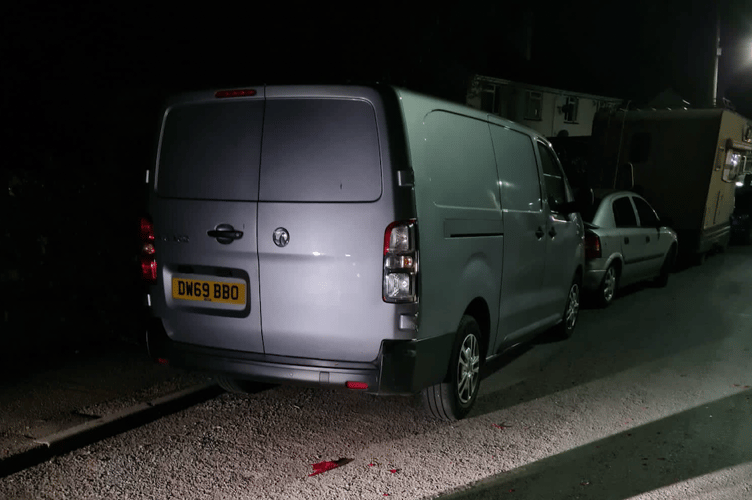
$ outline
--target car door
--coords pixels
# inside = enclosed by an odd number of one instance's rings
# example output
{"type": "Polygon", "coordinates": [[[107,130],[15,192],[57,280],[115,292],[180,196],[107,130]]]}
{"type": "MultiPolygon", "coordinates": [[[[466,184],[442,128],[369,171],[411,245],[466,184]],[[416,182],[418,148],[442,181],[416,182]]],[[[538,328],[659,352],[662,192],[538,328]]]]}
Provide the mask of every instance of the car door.
{"type": "Polygon", "coordinates": [[[658,274],[663,263],[664,257],[670,243],[669,238],[665,237],[661,238],[660,223],[658,217],[653,208],[649,205],[647,201],[638,196],[633,196],[632,200],[636,208],[640,226],[645,239],[644,260],[646,276],[653,276],[658,274]]]}
{"type": "Polygon", "coordinates": [[[546,218],[543,208],[539,174],[536,162],[533,142],[529,136],[505,127],[490,124],[491,134],[499,179],[504,228],[504,266],[501,278],[497,348],[505,342],[517,338],[534,329],[545,319],[544,298],[542,292],[543,277],[545,272],[547,236],[546,231],[546,218]]]}
{"type": "Polygon", "coordinates": [[[580,213],[570,213],[560,208],[575,200],[572,194],[562,168],[556,155],[549,146],[539,140],[536,141],[545,192],[544,210],[547,210],[546,225],[545,229],[547,242],[546,255],[546,265],[543,283],[543,290],[547,316],[552,321],[557,321],[563,313],[567,297],[577,266],[581,261],[584,232],[580,213]]]}
{"type": "Polygon", "coordinates": [[[630,195],[625,194],[614,198],[611,202],[611,208],[613,212],[614,222],[616,227],[617,243],[623,259],[623,266],[620,278],[622,285],[637,280],[642,276],[644,267],[645,235],[639,226],[634,207],[630,195]]]}

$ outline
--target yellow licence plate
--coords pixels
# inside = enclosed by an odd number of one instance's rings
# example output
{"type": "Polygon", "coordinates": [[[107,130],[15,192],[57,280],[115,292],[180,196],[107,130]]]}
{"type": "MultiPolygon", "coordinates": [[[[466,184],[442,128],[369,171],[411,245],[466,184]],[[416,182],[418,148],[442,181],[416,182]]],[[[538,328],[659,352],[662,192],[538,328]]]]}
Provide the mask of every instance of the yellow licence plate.
{"type": "Polygon", "coordinates": [[[196,280],[181,278],[172,278],[172,298],[177,299],[219,303],[237,305],[245,305],[246,301],[246,287],[245,283],[231,283],[201,280],[196,280]]]}

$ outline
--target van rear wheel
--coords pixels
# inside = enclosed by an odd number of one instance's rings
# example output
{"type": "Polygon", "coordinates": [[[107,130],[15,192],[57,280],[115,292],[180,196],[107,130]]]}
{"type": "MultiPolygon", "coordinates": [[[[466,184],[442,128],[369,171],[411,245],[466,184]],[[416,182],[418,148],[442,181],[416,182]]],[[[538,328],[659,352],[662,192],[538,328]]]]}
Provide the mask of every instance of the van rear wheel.
{"type": "Polygon", "coordinates": [[[480,327],[474,318],[466,315],[462,317],[458,328],[449,366],[447,378],[442,382],[429,387],[423,390],[423,401],[430,414],[439,420],[454,421],[461,419],[467,415],[476,401],[480,382],[481,347],[480,343],[481,337],[480,327]]]}

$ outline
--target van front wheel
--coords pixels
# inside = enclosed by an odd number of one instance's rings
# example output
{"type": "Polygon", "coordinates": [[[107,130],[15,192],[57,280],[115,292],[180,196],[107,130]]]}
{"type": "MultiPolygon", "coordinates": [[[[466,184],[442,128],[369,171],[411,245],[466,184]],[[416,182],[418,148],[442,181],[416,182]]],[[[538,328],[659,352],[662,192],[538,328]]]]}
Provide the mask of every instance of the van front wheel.
{"type": "Polygon", "coordinates": [[[579,276],[575,276],[568,293],[565,307],[561,322],[554,329],[554,336],[562,340],[570,338],[574,331],[578,319],[580,306],[580,280],[579,276]]]}
{"type": "Polygon", "coordinates": [[[423,402],[430,413],[439,420],[452,421],[459,420],[468,414],[476,400],[480,382],[481,347],[480,343],[481,335],[479,325],[472,316],[463,316],[457,331],[450,362],[447,378],[442,382],[429,387],[423,390],[423,402]]]}

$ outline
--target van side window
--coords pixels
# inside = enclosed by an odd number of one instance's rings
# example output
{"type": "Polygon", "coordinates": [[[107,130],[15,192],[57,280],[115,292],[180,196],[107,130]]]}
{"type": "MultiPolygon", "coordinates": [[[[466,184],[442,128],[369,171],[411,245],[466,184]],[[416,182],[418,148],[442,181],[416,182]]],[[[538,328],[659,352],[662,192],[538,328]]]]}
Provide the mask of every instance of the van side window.
{"type": "Polygon", "coordinates": [[[507,128],[491,124],[490,127],[500,184],[502,209],[514,211],[542,211],[542,205],[539,174],[535,158],[534,148],[530,138],[523,134],[507,128]]]}
{"type": "Polygon", "coordinates": [[[623,197],[615,200],[612,205],[616,227],[637,227],[637,220],[631,203],[628,197],[623,197]]]}
{"type": "Polygon", "coordinates": [[[633,197],[633,201],[637,210],[640,221],[640,225],[643,227],[657,227],[659,224],[659,220],[655,212],[646,201],[641,198],[633,197]]]}
{"type": "Polygon", "coordinates": [[[553,208],[571,200],[563,173],[552,151],[542,143],[538,142],[538,147],[541,160],[547,194],[550,207],[553,208]]]}

